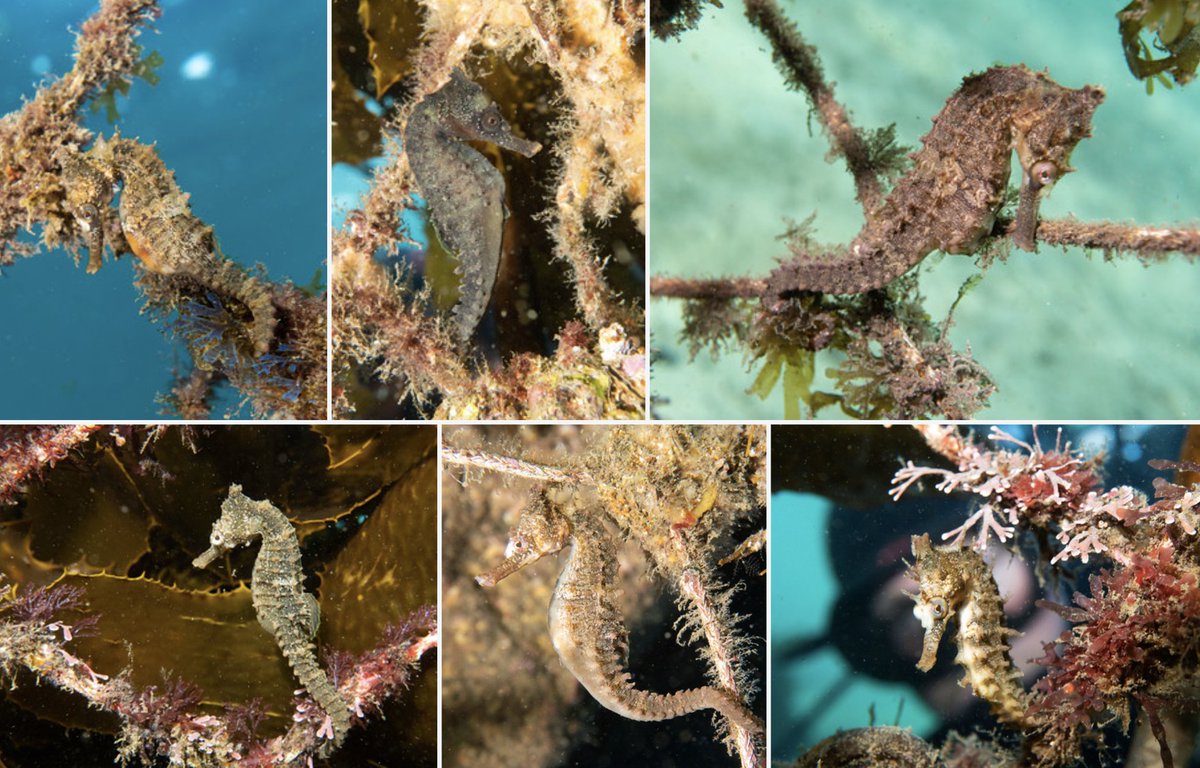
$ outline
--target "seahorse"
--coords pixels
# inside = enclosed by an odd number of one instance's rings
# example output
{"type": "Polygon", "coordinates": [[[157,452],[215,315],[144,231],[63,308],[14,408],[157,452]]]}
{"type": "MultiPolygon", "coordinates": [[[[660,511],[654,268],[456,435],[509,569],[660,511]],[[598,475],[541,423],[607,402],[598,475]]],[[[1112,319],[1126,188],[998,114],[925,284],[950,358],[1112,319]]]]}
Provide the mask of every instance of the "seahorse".
{"type": "Polygon", "coordinates": [[[1009,657],[1008,638],[1020,633],[1004,626],[1003,607],[997,586],[987,566],[978,552],[953,546],[934,547],[927,534],[912,538],[912,548],[915,560],[910,576],[920,584],[920,593],[911,596],[916,602],[913,612],[925,629],[923,649],[917,668],[927,673],[934,666],[940,642],[951,620],[957,622],[957,661],[967,673],[959,684],[971,687],[975,694],[988,702],[994,715],[1002,722],[1021,730],[1034,726],[1026,716],[1030,698],[1020,684],[1022,676],[1009,657]]]}
{"type": "Polygon", "coordinates": [[[802,254],[775,269],[769,278],[768,291],[776,296],[800,290],[849,295],[883,287],[909,270],[935,249],[950,253],[973,253],[992,229],[1008,185],[1011,153],[1015,150],[1023,170],[1013,237],[1020,248],[1034,251],[1039,201],[1061,176],[1073,170],[1067,163],[1078,142],[1090,135],[1092,115],[1104,98],[1104,89],[1093,85],[1074,90],[1058,85],[1045,74],[1019,65],[993,68],[967,77],[933,120],[933,127],[922,139],[923,147],[913,155],[913,166],[876,210],[867,212],[867,221],[844,256],[802,254]]]}
{"type": "Polygon", "coordinates": [[[479,85],[456,69],[445,86],[423,99],[412,112],[404,132],[404,146],[416,183],[427,201],[433,224],[444,245],[458,255],[457,273],[461,275],[460,297],[454,311],[460,343],[467,344],[487,307],[500,262],[505,213],[505,179],[486,157],[465,142],[472,140],[486,141],[529,158],[540,150],[540,144],[516,137],[496,106],[479,85]]]}
{"type": "Polygon", "coordinates": [[[570,546],[570,553],[555,585],[547,616],[552,643],[563,665],[602,706],[624,717],[640,721],[663,721],[704,709],[715,709],[736,725],[754,734],[762,734],[762,722],[728,691],[709,686],[663,694],[635,689],[628,671],[628,632],[614,601],[617,574],[616,547],[601,523],[584,512],[568,517],[554,508],[542,495],[532,497],[510,538],[506,560],[476,579],[481,586],[492,587],[507,576],[536,561],[570,546]]]}
{"type": "Polygon", "coordinates": [[[89,253],[88,274],[100,269],[111,203],[119,182],[122,188],[118,211],[123,239],[148,274],[193,281],[221,296],[231,296],[245,306],[255,319],[250,339],[258,356],[267,352],[274,337],[277,319],[267,286],[221,255],[211,228],[191,213],[187,194],[182,192],[153,147],[117,136],[110,140],[100,137],[89,151],[66,150],[61,160],[67,204],[81,230],[87,235],[89,253]]]}
{"type": "Polygon", "coordinates": [[[319,606],[314,596],[304,590],[298,536],[284,514],[268,501],[255,501],[244,495],[240,485],[233,484],[222,506],[222,514],[214,524],[210,537],[211,547],[193,561],[195,567],[204,568],[224,552],[249,544],[258,536],[262,543],[254,565],[251,582],[252,600],[259,621],[263,628],[272,634],[298,680],[330,718],[335,747],[350,728],[349,707],[317,662],[313,642],[319,623],[319,606]]]}

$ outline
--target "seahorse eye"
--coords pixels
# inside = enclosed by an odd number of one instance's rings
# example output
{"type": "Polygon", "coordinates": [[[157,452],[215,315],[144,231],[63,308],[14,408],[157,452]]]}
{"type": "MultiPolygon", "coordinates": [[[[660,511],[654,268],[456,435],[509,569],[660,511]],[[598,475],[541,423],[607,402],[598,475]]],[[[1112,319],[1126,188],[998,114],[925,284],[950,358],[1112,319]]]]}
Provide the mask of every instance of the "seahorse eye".
{"type": "Polygon", "coordinates": [[[947,604],[944,598],[934,598],[931,602],[932,615],[938,619],[944,618],[947,614],[947,604]]]}
{"type": "Polygon", "coordinates": [[[210,543],[214,546],[222,546],[224,538],[222,534],[217,531],[212,531],[210,538],[210,543]]]}
{"type": "Polygon", "coordinates": [[[494,129],[500,125],[502,121],[498,112],[492,110],[483,115],[483,122],[484,126],[490,129],[494,129]]]}
{"type": "Polygon", "coordinates": [[[1056,164],[1050,161],[1039,161],[1032,166],[1030,170],[1030,176],[1038,186],[1046,186],[1053,183],[1058,178],[1058,170],[1056,164]]]}

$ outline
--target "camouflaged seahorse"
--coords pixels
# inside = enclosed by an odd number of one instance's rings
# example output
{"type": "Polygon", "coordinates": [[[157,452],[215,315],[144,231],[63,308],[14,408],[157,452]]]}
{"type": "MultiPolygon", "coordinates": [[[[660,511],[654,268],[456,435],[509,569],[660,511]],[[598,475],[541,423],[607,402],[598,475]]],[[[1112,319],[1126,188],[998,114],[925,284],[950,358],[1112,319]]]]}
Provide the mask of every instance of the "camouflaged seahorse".
{"type": "Polygon", "coordinates": [[[801,254],[777,268],[769,277],[769,292],[778,295],[799,290],[851,295],[883,287],[913,267],[934,250],[963,254],[973,253],[991,231],[1007,190],[1012,153],[1015,149],[1023,172],[1013,241],[1024,250],[1034,250],[1039,198],[1063,175],[1073,170],[1067,163],[1077,143],[1089,136],[1093,113],[1105,97],[1103,89],[1090,85],[1077,90],[1063,88],[1044,74],[1019,65],[993,68],[966,78],[933,121],[933,129],[922,139],[923,147],[913,155],[913,168],[900,180],[880,208],[867,212],[866,224],[843,256],[801,254]]]}
{"type": "MultiPolygon", "coordinates": [[[[277,319],[268,287],[220,254],[211,228],[192,214],[187,198],[152,147],[119,136],[107,141],[101,136],[89,151],[66,150],[61,158],[67,205],[81,230],[88,236],[89,262],[86,270],[92,274],[101,267],[106,233],[110,232],[111,203],[119,182],[122,186],[118,214],[123,239],[148,274],[189,281],[222,296],[231,296],[250,310],[254,321],[250,335],[256,354],[267,353],[274,336],[277,319]]],[[[126,250],[115,243],[110,243],[115,253],[126,250]]]]}
{"type": "Polygon", "coordinates": [[[349,707],[316,661],[313,640],[319,624],[319,606],[314,596],[304,591],[298,538],[291,524],[271,502],[251,500],[242,493],[241,486],[234,484],[222,506],[222,514],[213,527],[210,538],[211,547],[193,561],[195,567],[204,568],[224,552],[250,544],[255,537],[261,537],[262,544],[252,572],[252,599],[260,624],[273,635],[298,680],[331,719],[334,744],[339,743],[350,727],[349,707]]]}
{"type": "Polygon", "coordinates": [[[531,500],[510,537],[507,556],[501,564],[476,579],[487,588],[524,567],[569,545],[570,553],[557,582],[549,608],[549,628],[553,644],[563,664],[602,706],[629,719],[643,721],[667,720],[703,709],[714,709],[740,727],[754,734],[762,733],[762,723],[728,692],[714,687],[704,687],[662,695],[634,688],[628,669],[628,632],[614,602],[617,573],[616,548],[601,523],[584,513],[569,519],[539,496],[531,500]]]}
{"type": "Polygon", "coordinates": [[[994,715],[1003,722],[1015,728],[1025,728],[1031,725],[1025,714],[1029,703],[1028,695],[1020,685],[1022,674],[1010,660],[1008,638],[1020,633],[1004,626],[1003,606],[998,589],[989,569],[978,552],[953,546],[933,547],[927,534],[911,538],[915,563],[910,574],[920,585],[919,594],[912,596],[916,602],[913,613],[921,622],[925,632],[923,651],[917,667],[926,673],[934,666],[940,641],[952,618],[956,621],[958,651],[956,660],[967,672],[960,684],[971,688],[977,696],[988,702],[994,715]]]}
{"type": "Polygon", "coordinates": [[[540,144],[518,138],[480,86],[455,69],[445,87],[421,100],[410,116],[404,134],[404,146],[416,183],[427,201],[432,221],[443,244],[458,255],[457,271],[462,277],[459,300],[454,310],[459,339],[465,346],[486,310],[499,267],[505,216],[503,176],[484,156],[465,142],[469,140],[485,141],[528,157],[540,151],[540,144]]]}

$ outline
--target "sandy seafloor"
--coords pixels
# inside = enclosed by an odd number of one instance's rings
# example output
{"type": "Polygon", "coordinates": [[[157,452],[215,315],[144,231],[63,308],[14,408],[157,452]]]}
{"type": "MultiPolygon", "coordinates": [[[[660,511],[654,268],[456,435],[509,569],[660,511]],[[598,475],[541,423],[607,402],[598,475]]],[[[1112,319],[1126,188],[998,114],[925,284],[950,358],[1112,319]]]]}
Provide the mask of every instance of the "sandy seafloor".
{"type": "MultiPolygon", "coordinates": [[[[860,127],[878,127],[895,121],[900,142],[914,147],[964,75],[998,64],[1025,63],[1071,88],[1099,83],[1108,93],[1094,120],[1094,137],[1081,143],[1071,159],[1078,172],[1064,178],[1041,206],[1041,216],[1196,225],[1200,220],[1200,83],[1168,91],[1159,85],[1151,97],[1126,68],[1114,14],[1120,5],[1087,2],[934,3],[904,0],[814,4],[783,1],[787,13],[820,52],[827,76],[860,127]]],[[[786,230],[785,216],[799,221],[816,211],[816,237],[826,243],[848,243],[863,223],[844,162],[826,163],[828,144],[815,119],[809,129],[807,99],[784,88],[763,36],[747,24],[741,3],[729,2],[724,9],[707,9],[700,27],[673,41],[651,44],[651,264],[654,275],[763,277],[787,251],[777,237],[786,230]]],[[[1042,245],[1037,255],[1015,250],[959,305],[950,337],[958,350],[968,345],[1000,386],[981,418],[1044,419],[1180,419],[1200,417],[1200,335],[1195,308],[1200,289],[1200,267],[1178,258],[1146,269],[1132,256],[1109,264],[1096,255],[1042,245]]],[[[778,388],[766,402],[745,393],[755,377],[738,351],[712,361],[705,350],[691,364],[680,341],[680,302],[655,298],[650,305],[652,345],[662,353],[652,371],[652,391],[667,400],[654,409],[659,418],[782,418],[782,394],[778,388]]],[[[972,257],[935,255],[924,262],[921,283],[932,317],[942,319],[962,282],[977,270],[972,257]]],[[[818,373],[831,365],[829,356],[818,358],[818,373]]],[[[818,416],[833,419],[843,415],[827,409],[818,416]]]]}
{"type": "MultiPolygon", "coordinates": [[[[157,50],[164,58],[158,86],[135,80],[128,97],[118,97],[121,134],[154,143],[190,200],[193,212],[214,228],[224,254],[244,265],[265,264],[270,278],[308,285],[324,266],[327,239],[326,132],[326,3],[306,2],[213,3],[202,0],[162,0],[163,17],[139,39],[147,50],[157,50]]],[[[49,419],[105,419],[154,418],[162,408],[154,398],[170,389],[172,370],[187,366],[186,350],[142,315],[131,260],[107,261],[98,274],[88,275],[61,251],[20,260],[0,276],[0,418],[49,419]]],[[[0,113],[19,108],[22,97],[31,97],[42,74],[60,75],[70,68],[74,34],[97,3],[60,0],[42,3],[4,3],[0,15],[0,113]]],[[[214,416],[237,404],[237,394],[225,386],[214,416]]],[[[89,115],[88,126],[110,136],[113,129],[101,115],[89,115]]]]}

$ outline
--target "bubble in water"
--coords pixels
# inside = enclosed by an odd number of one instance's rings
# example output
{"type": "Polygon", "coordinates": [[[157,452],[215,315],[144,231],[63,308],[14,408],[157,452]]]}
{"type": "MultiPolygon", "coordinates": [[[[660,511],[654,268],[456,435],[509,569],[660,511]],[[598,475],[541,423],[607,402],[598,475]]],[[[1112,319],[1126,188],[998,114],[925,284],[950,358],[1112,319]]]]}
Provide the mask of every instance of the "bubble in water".
{"type": "Polygon", "coordinates": [[[182,75],[185,79],[194,80],[204,79],[210,75],[214,66],[214,61],[212,55],[205,51],[201,51],[194,54],[187,58],[181,66],[180,70],[182,75]]]}

